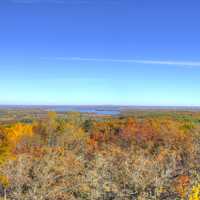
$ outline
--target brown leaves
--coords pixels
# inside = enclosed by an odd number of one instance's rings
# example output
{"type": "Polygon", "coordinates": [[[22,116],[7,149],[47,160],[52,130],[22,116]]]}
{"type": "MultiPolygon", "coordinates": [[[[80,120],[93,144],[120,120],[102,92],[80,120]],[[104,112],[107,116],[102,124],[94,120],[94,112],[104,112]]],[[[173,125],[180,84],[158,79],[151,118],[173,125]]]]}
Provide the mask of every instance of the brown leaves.
{"type": "Polygon", "coordinates": [[[180,175],[182,176],[179,176],[175,182],[175,184],[176,192],[181,196],[179,197],[184,198],[186,195],[188,191],[188,187],[190,182],[190,180],[189,176],[184,175],[180,175]]]}

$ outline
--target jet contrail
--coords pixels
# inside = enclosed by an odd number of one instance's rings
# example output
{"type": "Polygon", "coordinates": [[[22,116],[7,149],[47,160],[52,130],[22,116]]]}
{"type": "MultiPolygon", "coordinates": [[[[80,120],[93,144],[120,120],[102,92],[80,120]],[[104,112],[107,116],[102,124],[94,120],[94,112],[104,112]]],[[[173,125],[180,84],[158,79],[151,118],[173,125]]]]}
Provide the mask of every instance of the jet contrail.
{"type": "Polygon", "coordinates": [[[81,61],[98,62],[105,62],[122,63],[130,63],[147,64],[165,65],[170,65],[185,66],[196,67],[200,67],[200,62],[190,61],[179,61],[161,60],[146,60],[128,59],[117,59],[97,58],[93,58],[75,57],[57,57],[51,58],[47,57],[43,57],[42,59],[51,60],[58,60],[75,61],[81,61]]]}

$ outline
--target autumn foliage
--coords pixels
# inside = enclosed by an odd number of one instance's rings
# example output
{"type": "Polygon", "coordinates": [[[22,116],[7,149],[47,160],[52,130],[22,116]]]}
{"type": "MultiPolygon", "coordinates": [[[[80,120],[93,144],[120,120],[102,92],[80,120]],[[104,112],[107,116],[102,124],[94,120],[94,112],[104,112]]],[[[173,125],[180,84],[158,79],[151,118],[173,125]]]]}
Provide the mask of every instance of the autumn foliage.
{"type": "Polygon", "coordinates": [[[62,117],[58,116],[53,112],[49,112],[45,118],[37,120],[31,123],[20,123],[18,122],[0,127],[0,166],[1,174],[0,178],[2,190],[0,195],[7,199],[19,199],[70,200],[92,199],[97,200],[103,199],[108,200],[121,200],[136,199],[141,200],[152,199],[170,199],[195,200],[199,199],[200,167],[200,125],[198,122],[198,115],[192,118],[194,121],[168,115],[163,117],[148,116],[146,117],[128,116],[118,117],[97,117],[93,116],[89,117],[84,116],[79,113],[68,113],[62,117]]]}

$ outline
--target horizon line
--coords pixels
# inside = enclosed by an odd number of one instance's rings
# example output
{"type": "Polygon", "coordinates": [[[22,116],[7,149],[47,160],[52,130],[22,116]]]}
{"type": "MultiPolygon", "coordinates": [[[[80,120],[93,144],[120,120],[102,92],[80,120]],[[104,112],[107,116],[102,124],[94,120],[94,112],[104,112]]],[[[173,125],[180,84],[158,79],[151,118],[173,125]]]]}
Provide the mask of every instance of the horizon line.
{"type": "Polygon", "coordinates": [[[82,107],[87,106],[102,106],[109,107],[107,106],[121,107],[119,106],[124,107],[200,107],[200,105],[139,105],[123,104],[1,104],[0,102],[0,106],[84,106],[82,107]]]}

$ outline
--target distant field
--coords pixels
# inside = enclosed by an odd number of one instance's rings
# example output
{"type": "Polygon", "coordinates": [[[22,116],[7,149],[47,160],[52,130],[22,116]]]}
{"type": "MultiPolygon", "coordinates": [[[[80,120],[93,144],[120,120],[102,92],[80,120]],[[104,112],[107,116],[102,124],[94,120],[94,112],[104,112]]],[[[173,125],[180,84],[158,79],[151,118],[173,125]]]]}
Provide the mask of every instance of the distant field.
{"type": "Polygon", "coordinates": [[[59,116],[61,116],[68,112],[79,112],[84,115],[97,116],[113,116],[117,117],[121,116],[128,117],[126,116],[145,117],[167,117],[165,116],[172,117],[187,120],[198,121],[198,117],[200,112],[200,107],[166,107],[134,106],[26,106],[22,106],[24,105],[18,106],[13,105],[11,106],[6,106],[0,105],[0,122],[11,122],[15,121],[30,122],[35,119],[41,119],[46,117],[49,111],[53,111],[57,112],[59,116]]]}

